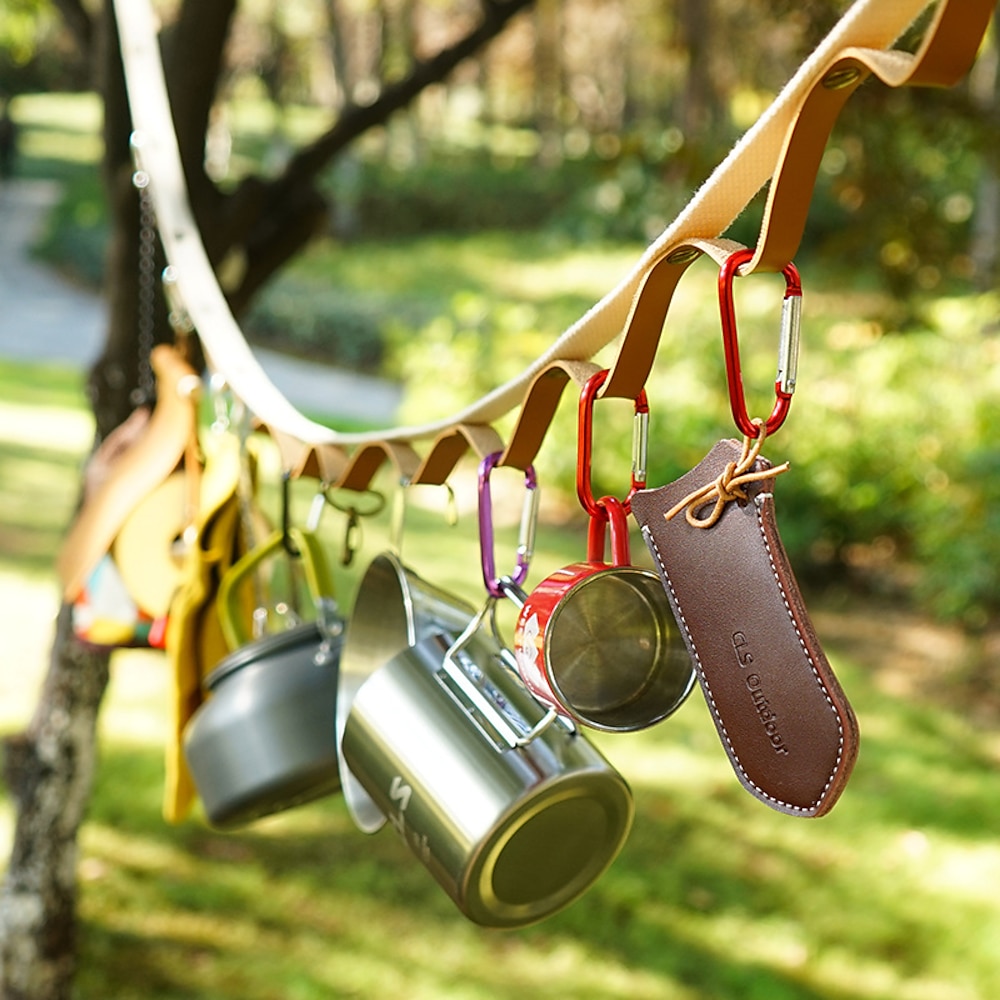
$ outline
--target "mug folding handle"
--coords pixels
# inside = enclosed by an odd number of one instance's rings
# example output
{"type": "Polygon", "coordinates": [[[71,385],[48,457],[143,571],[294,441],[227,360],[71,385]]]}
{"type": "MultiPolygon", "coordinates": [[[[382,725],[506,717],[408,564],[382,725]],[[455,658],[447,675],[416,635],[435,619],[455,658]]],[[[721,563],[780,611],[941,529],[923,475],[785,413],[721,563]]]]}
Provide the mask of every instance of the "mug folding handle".
{"type": "Polygon", "coordinates": [[[314,533],[293,527],[276,531],[262,543],[245,554],[221,579],[217,601],[217,608],[224,637],[230,649],[236,649],[252,641],[244,632],[239,606],[239,587],[264,560],[281,550],[294,551],[301,560],[308,590],[315,604],[322,626],[325,621],[334,590],[331,574],[321,545],[314,533]]]}

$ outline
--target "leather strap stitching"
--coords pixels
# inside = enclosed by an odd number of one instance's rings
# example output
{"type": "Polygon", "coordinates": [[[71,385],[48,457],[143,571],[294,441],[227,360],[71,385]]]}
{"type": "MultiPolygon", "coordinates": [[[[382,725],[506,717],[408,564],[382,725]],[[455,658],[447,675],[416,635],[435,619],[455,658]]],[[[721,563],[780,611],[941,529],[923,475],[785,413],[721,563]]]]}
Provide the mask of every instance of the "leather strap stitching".
{"type": "Polygon", "coordinates": [[[769,793],[759,786],[748,773],[729,734],[714,697],[711,683],[706,674],[693,636],[687,623],[681,602],[674,588],[654,535],[647,526],[642,526],[641,530],[649,547],[654,554],[662,577],[668,591],[679,622],[684,632],[687,644],[695,664],[710,710],[727,748],[730,758],[736,766],[742,780],[758,796],[791,812],[805,814],[814,814],[823,802],[839,771],[843,760],[844,732],[842,723],[827,689],[821,679],[811,655],[805,645],[777,573],[766,537],[758,505],[757,517],[773,573],[777,582],[788,614],[800,643],[803,647],[816,680],[836,719],[839,735],[837,759],[826,782],[817,797],[807,806],[793,804],[769,793]]]}

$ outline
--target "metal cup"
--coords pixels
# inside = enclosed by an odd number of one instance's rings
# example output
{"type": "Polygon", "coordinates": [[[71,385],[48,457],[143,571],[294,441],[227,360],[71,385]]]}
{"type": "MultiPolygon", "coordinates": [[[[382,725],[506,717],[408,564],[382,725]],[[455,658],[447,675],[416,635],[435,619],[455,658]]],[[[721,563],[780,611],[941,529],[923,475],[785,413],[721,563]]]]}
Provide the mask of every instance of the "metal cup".
{"type": "Polygon", "coordinates": [[[632,796],[624,780],[575,726],[539,705],[513,672],[512,656],[475,621],[460,638],[435,633],[402,650],[371,675],[359,690],[346,723],[342,745],[342,758],[407,844],[468,918],[487,927],[517,927],[542,919],[576,900],[611,864],[626,838],[633,816],[632,796]]]}
{"type": "Polygon", "coordinates": [[[588,560],[562,568],[541,581],[528,596],[517,587],[501,582],[504,592],[520,607],[514,634],[514,647],[519,673],[530,691],[544,703],[592,728],[617,732],[637,730],[655,724],[673,713],[691,692],[695,677],[693,664],[678,629],[659,577],[655,573],[629,564],[627,521],[622,504],[606,496],[601,502],[607,511],[611,527],[613,564],[603,563],[604,522],[592,517],[588,560]]]}
{"type": "MultiPolygon", "coordinates": [[[[442,632],[455,636],[462,633],[477,613],[473,607],[429,583],[403,565],[394,553],[385,552],[374,559],[363,576],[347,627],[340,663],[337,724],[338,746],[343,743],[345,728],[356,698],[362,686],[371,675],[395,656],[428,636],[442,632]]],[[[341,753],[340,776],[344,798],[355,825],[365,833],[374,833],[386,823],[386,815],[356,778],[341,753]]]]}

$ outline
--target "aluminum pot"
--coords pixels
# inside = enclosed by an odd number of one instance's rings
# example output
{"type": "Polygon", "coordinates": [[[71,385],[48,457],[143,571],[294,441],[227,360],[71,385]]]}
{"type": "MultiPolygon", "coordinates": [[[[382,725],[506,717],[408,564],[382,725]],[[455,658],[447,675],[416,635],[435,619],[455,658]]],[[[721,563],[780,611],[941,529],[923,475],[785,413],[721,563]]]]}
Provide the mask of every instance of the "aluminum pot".
{"type": "Polygon", "coordinates": [[[517,927],[543,919],[574,901],[609,867],[626,839],[633,817],[632,795],[624,779],[570,721],[540,706],[516,676],[512,655],[474,621],[463,636],[432,634],[403,649],[373,673],[360,688],[346,722],[341,750],[343,760],[406,843],[468,918],[484,927],[517,927]]]}
{"type": "Polygon", "coordinates": [[[234,606],[238,584],[284,540],[273,538],[235,565],[219,593],[219,609],[228,636],[241,644],[209,674],[204,684],[207,699],[193,715],[184,733],[184,754],[210,823],[219,827],[232,827],[336,792],[340,786],[336,720],[339,665],[345,625],[330,597],[331,590],[320,547],[310,534],[291,529],[290,536],[303,560],[310,591],[317,606],[317,620],[248,642],[239,634],[234,606]]]}

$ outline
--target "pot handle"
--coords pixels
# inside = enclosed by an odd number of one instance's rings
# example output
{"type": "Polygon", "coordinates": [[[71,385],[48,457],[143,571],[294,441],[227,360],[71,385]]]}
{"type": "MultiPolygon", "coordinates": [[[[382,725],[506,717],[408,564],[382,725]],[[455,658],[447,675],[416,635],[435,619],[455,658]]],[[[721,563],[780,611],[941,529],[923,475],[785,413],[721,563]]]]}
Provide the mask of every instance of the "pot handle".
{"type": "Polygon", "coordinates": [[[220,582],[216,605],[224,637],[229,648],[234,650],[252,641],[245,633],[239,605],[239,585],[267,558],[282,550],[289,551],[288,543],[291,542],[297,558],[301,558],[307,586],[322,624],[334,591],[332,578],[321,544],[314,533],[293,527],[275,532],[261,544],[252,549],[233,565],[220,582]]]}

